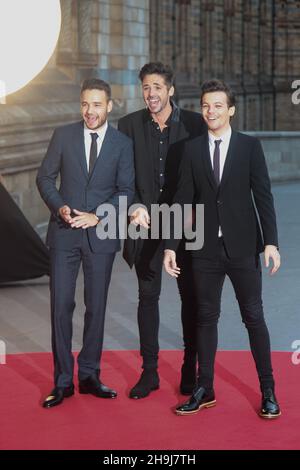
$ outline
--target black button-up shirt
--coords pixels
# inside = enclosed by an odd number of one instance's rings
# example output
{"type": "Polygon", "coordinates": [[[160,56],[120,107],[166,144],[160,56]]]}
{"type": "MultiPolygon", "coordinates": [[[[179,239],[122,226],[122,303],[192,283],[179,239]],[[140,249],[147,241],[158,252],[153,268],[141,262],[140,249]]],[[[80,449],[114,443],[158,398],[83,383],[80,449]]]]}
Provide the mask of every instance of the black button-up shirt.
{"type": "Polygon", "coordinates": [[[172,112],[165,124],[167,126],[161,131],[158,123],[154,121],[151,115],[149,113],[150,137],[151,141],[150,143],[151,155],[153,159],[154,171],[154,179],[156,200],[158,201],[163,189],[165,178],[165,168],[167,155],[169,146],[169,142],[170,126],[173,112],[172,112]]]}

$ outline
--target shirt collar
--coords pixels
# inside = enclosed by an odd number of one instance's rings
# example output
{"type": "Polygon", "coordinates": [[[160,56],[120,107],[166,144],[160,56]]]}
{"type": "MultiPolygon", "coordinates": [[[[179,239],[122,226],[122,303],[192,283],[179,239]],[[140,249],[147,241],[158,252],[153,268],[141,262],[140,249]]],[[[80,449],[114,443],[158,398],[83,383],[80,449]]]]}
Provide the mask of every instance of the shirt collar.
{"type": "Polygon", "coordinates": [[[95,130],[95,131],[88,128],[87,127],[85,123],[84,124],[84,130],[85,136],[89,135],[93,133],[97,133],[98,134],[99,140],[103,140],[108,127],[108,122],[106,119],[106,121],[99,129],[95,130]]]}
{"type": "MultiPolygon", "coordinates": [[[[165,123],[169,128],[171,123],[173,121],[179,120],[177,118],[177,117],[179,110],[178,106],[176,104],[173,100],[170,100],[170,102],[172,109],[171,113],[165,123]]],[[[146,120],[147,120],[151,122],[155,122],[152,117],[151,113],[147,110],[146,120]]]]}
{"type": "Polygon", "coordinates": [[[213,146],[215,141],[218,140],[220,140],[225,143],[228,143],[230,140],[232,132],[231,126],[229,126],[229,128],[225,133],[218,137],[217,138],[208,131],[209,143],[209,144],[213,146]]]}

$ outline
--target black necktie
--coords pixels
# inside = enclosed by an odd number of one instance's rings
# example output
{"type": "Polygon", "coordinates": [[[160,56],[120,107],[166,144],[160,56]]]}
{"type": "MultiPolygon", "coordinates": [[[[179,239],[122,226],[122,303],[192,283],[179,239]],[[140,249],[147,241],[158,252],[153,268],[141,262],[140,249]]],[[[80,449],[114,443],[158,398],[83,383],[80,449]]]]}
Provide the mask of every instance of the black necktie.
{"type": "Polygon", "coordinates": [[[92,140],[90,149],[89,162],[89,174],[91,174],[95,163],[97,158],[97,142],[98,134],[96,133],[90,133],[92,140]]]}
{"type": "Polygon", "coordinates": [[[213,157],[213,168],[215,179],[218,186],[220,183],[220,147],[219,147],[222,140],[215,140],[214,143],[215,143],[215,147],[213,157]]]}

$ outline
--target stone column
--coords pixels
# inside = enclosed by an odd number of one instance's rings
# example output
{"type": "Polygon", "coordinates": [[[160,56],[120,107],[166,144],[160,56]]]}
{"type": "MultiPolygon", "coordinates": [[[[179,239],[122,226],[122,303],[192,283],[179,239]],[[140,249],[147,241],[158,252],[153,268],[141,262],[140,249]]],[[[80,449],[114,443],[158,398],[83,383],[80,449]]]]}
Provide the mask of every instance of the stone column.
{"type": "Polygon", "coordinates": [[[67,62],[68,63],[72,61],[73,52],[74,44],[73,40],[72,21],[72,4],[73,0],[61,0],[62,23],[60,35],[58,46],[58,51],[57,55],[58,61],[63,63],[67,62]]]}
{"type": "Polygon", "coordinates": [[[144,106],[141,96],[141,90],[138,75],[140,69],[144,64],[150,60],[149,43],[149,0],[97,0],[98,20],[96,33],[97,37],[98,51],[97,66],[94,70],[94,74],[107,81],[111,84],[112,88],[113,97],[115,101],[115,113],[120,115],[140,108],[144,106]]]}
{"type": "Polygon", "coordinates": [[[94,52],[96,52],[93,47],[93,37],[92,28],[93,24],[92,22],[93,10],[93,6],[94,0],[78,0],[78,51],[79,59],[84,60],[85,62],[90,60],[94,52]]]}

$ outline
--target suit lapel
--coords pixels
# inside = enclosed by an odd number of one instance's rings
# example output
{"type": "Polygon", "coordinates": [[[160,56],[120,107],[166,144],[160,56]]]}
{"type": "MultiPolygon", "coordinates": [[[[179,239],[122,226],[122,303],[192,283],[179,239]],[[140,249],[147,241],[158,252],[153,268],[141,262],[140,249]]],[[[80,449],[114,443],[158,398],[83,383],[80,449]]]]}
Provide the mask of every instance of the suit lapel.
{"type": "Polygon", "coordinates": [[[202,147],[201,151],[203,152],[203,157],[205,170],[207,174],[208,179],[211,185],[215,191],[218,191],[218,187],[215,179],[211,162],[209,147],[209,145],[208,132],[203,140],[202,147]]]}
{"type": "Polygon", "coordinates": [[[230,173],[230,172],[234,158],[234,152],[236,145],[238,133],[232,130],[232,132],[229,145],[224,167],[222,177],[220,184],[220,189],[222,189],[226,183],[227,180],[230,173]]]}
{"type": "Polygon", "coordinates": [[[73,143],[75,150],[78,156],[79,162],[83,172],[86,178],[88,178],[88,174],[86,156],[84,138],[84,128],[83,121],[82,121],[78,123],[78,127],[75,128],[73,143]]]}
{"type": "Polygon", "coordinates": [[[90,175],[89,176],[89,180],[91,179],[95,171],[97,171],[98,167],[101,165],[101,161],[105,160],[104,159],[109,157],[112,144],[112,129],[110,125],[108,125],[107,131],[106,131],[104,139],[102,143],[101,149],[98,155],[92,171],[90,175]]]}
{"type": "Polygon", "coordinates": [[[177,104],[173,103],[173,110],[172,117],[170,125],[169,144],[170,145],[185,139],[189,137],[189,135],[185,128],[184,124],[180,119],[180,109],[175,105],[177,104]]]}

